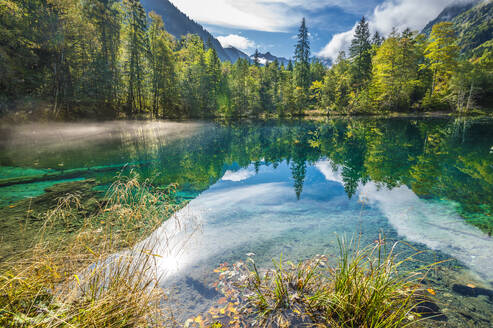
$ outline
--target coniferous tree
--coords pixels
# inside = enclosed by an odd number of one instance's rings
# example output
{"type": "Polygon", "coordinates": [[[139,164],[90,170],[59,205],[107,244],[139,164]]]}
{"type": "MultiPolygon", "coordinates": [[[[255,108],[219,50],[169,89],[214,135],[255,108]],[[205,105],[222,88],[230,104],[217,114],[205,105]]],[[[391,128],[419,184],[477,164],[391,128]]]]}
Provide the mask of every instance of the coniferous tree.
{"type": "Polygon", "coordinates": [[[206,115],[209,116],[213,115],[218,105],[217,103],[218,95],[220,90],[221,82],[221,63],[216,51],[214,48],[209,48],[205,55],[206,71],[206,85],[204,86],[208,92],[206,102],[206,115]]]}
{"type": "Polygon", "coordinates": [[[311,83],[310,70],[310,44],[308,31],[305,18],[303,18],[298,35],[298,41],[295,50],[295,56],[294,79],[296,87],[294,91],[295,101],[296,103],[295,110],[292,114],[300,115],[307,105],[308,101],[309,88],[311,83]]]}
{"type": "Polygon", "coordinates": [[[308,90],[310,83],[310,44],[308,31],[305,18],[303,18],[301,25],[299,29],[298,37],[298,41],[295,50],[295,62],[296,80],[297,86],[304,90],[308,90]]]}
{"type": "Polygon", "coordinates": [[[289,60],[288,66],[287,66],[286,70],[290,72],[292,72],[294,69],[292,60],[289,60]]]}
{"type": "Polygon", "coordinates": [[[259,49],[256,49],[253,58],[254,56],[253,61],[255,66],[259,67],[260,65],[260,54],[258,50],[259,49]]]}
{"type": "Polygon", "coordinates": [[[381,46],[384,40],[384,38],[380,35],[381,34],[377,31],[376,30],[372,38],[371,43],[373,45],[378,46],[376,47],[381,46]]]}
{"type": "Polygon", "coordinates": [[[173,116],[177,116],[175,112],[176,100],[176,75],[174,62],[174,58],[172,52],[172,42],[171,37],[164,29],[164,24],[161,17],[152,11],[149,15],[151,19],[150,26],[148,30],[148,34],[150,50],[148,54],[151,72],[151,98],[152,96],[151,112],[154,118],[159,118],[166,115],[173,116]]]}
{"type": "Polygon", "coordinates": [[[258,115],[275,113],[280,116],[301,114],[308,108],[348,113],[386,108],[392,110],[415,107],[448,109],[451,105],[465,112],[477,105],[487,106],[491,97],[491,53],[485,44],[460,58],[455,35],[451,23],[441,23],[434,27],[429,40],[413,31],[395,32],[386,41],[376,32],[371,38],[366,18],[362,19],[357,26],[349,58],[341,56],[329,70],[317,60],[311,61],[309,35],[304,19],[300,25],[294,60],[284,67],[275,62],[262,66],[257,49],[252,63],[245,59],[234,64],[220,61],[210,38],[205,42],[199,36],[189,35],[177,41],[166,32],[162,19],[152,12],[148,27],[146,14],[139,0],[2,0],[0,6],[0,105],[6,109],[14,102],[25,97],[51,103],[55,114],[87,113],[125,115],[144,115],[152,117],[183,117],[220,115],[258,115]]]}
{"type": "Polygon", "coordinates": [[[98,100],[105,106],[113,108],[117,100],[118,70],[118,52],[120,45],[120,39],[121,19],[119,11],[117,7],[119,0],[92,0],[87,2],[88,7],[85,11],[88,19],[93,21],[96,28],[100,49],[98,49],[93,62],[93,73],[96,78],[97,83],[94,85],[98,100]]]}
{"type": "Polygon", "coordinates": [[[360,87],[364,86],[366,82],[368,82],[371,76],[371,46],[369,26],[364,15],[361,20],[358,24],[355,31],[354,37],[351,43],[350,49],[350,58],[353,62],[355,84],[359,85],[360,87]]]}
{"type": "Polygon", "coordinates": [[[148,49],[146,34],[147,22],[145,10],[139,0],[124,0],[126,36],[126,50],[127,54],[126,65],[127,91],[126,100],[127,112],[131,115],[143,112],[145,103],[144,94],[145,54],[148,49]]]}

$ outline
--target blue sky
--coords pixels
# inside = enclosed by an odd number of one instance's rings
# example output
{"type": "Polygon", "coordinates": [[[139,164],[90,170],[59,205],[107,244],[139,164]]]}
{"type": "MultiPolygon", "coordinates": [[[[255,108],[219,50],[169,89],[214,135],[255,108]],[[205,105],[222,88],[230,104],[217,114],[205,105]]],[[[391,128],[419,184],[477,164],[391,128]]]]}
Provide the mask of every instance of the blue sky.
{"type": "Polygon", "coordinates": [[[269,51],[274,55],[291,58],[296,41],[295,37],[302,17],[306,17],[310,33],[313,54],[334,59],[340,51],[346,49],[352,38],[354,26],[364,15],[369,18],[372,31],[378,31],[385,35],[389,33],[393,27],[400,29],[408,27],[419,30],[438,15],[446,6],[459,2],[469,2],[474,0],[170,0],[182,11],[201,24],[220,40],[224,46],[232,45],[249,54],[253,53],[256,47],[263,52],[269,51]]]}

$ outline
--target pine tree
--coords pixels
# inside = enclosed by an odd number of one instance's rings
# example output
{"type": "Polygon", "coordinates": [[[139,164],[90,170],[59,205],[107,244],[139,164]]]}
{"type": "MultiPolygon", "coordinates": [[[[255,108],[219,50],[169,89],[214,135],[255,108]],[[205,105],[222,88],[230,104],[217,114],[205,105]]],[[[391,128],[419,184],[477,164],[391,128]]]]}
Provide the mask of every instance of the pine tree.
{"type": "Polygon", "coordinates": [[[207,116],[211,116],[217,108],[217,100],[220,87],[221,79],[221,62],[214,48],[210,48],[206,53],[205,61],[206,65],[206,84],[205,88],[208,92],[206,102],[207,116]]]}
{"type": "Polygon", "coordinates": [[[350,49],[350,58],[353,62],[355,83],[361,87],[364,86],[366,82],[368,82],[371,77],[371,69],[372,71],[371,62],[371,47],[369,26],[364,15],[361,20],[358,24],[355,31],[354,37],[351,43],[350,49]]]}
{"type": "Polygon", "coordinates": [[[261,66],[260,65],[260,54],[258,50],[259,49],[256,49],[253,58],[254,56],[254,65],[257,67],[261,66]]]}
{"type": "Polygon", "coordinates": [[[295,50],[295,57],[296,85],[306,92],[309,89],[310,83],[310,46],[309,35],[308,30],[306,26],[306,21],[303,17],[301,25],[299,29],[298,37],[298,41],[295,50]]]}
{"type": "Polygon", "coordinates": [[[173,55],[171,47],[172,45],[171,37],[164,29],[164,24],[161,17],[152,11],[149,15],[151,19],[151,23],[148,31],[148,35],[150,50],[148,53],[151,73],[151,83],[152,113],[154,118],[161,118],[166,114],[169,116],[177,116],[174,112],[176,100],[176,75],[173,55]]]}
{"type": "Polygon", "coordinates": [[[375,31],[374,35],[373,35],[371,43],[376,46],[381,46],[384,40],[384,38],[382,37],[378,31],[375,31]]]}
{"type": "Polygon", "coordinates": [[[92,0],[87,3],[88,7],[85,11],[87,18],[93,22],[97,29],[97,36],[101,47],[94,59],[93,68],[93,74],[98,77],[96,80],[95,90],[98,95],[97,98],[107,107],[113,108],[117,100],[118,68],[118,52],[120,45],[121,16],[116,5],[119,0],[92,0]]]}
{"type": "Polygon", "coordinates": [[[292,72],[294,68],[293,67],[293,63],[290,59],[287,67],[286,70],[290,72],[292,72]]]}
{"type": "Polygon", "coordinates": [[[126,75],[128,81],[127,90],[127,113],[131,115],[143,112],[145,103],[144,94],[144,56],[148,48],[146,35],[147,21],[145,10],[139,0],[124,0],[124,4],[126,19],[127,38],[126,45],[126,50],[128,54],[126,75]]]}

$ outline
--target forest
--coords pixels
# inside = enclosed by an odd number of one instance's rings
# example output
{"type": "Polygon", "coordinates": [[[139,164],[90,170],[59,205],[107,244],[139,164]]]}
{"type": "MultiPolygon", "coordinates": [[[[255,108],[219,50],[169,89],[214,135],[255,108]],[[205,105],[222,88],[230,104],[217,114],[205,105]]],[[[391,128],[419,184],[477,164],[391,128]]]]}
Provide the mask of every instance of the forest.
{"type": "Polygon", "coordinates": [[[329,69],[311,55],[307,21],[302,20],[292,62],[286,67],[275,61],[262,66],[256,56],[250,61],[241,59],[234,63],[221,61],[209,40],[203,40],[196,35],[187,35],[178,40],[166,31],[166,23],[154,12],[147,13],[139,0],[4,0],[0,4],[0,113],[44,108],[55,118],[176,118],[223,117],[282,117],[336,114],[377,114],[422,112],[487,113],[493,100],[493,50],[489,42],[464,50],[452,22],[436,23],[429,35],[409,30],[392,32],[387,38],[372,33],[364,16],[357,26],[349,52],[341,52],[336,62],[329,69]]]}

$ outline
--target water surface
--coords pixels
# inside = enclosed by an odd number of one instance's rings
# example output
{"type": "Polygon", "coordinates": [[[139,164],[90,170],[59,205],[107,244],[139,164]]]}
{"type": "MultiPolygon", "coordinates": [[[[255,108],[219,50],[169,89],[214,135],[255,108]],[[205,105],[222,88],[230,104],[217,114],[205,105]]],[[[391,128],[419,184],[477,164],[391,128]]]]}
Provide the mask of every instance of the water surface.
{"type": "MultiPolygon", "coordinates": [[[[364,244],[372,243],[381,236],[393,241],[401,241],[418,250],[426,250],[423,261],[432,262],[451,258],[431,280],[449,321],[436,323],[448,326],[489,326],[493,320],[492,295],[466,296],[454,291],[454,286],[472,284],[492,290],[493,275],[493,121],[488,119],[361,119],[329,119],[317,122],[299,121],[238,122],[234,123],[200,122],[118,122],[91,124],[55,124],[27,125],[2,129],[0,145],[0,179],[88,169],[72,179],[95,178],[104,188],[120,170],[134,170],[157,186],[178,183],[178,196],[192,201],[172,219],[149,238],[162,241],[173,235],[167,249],[161,250],[160,268],[167,278],[163,283],[183,303],[181,317],[186,318],[208,308],[219,296],[210,290],[214,270],[220,263],[244,260],[246,253],[255,252],[257,261],[264,266],[281,256],[294,260],[301,260],[319,254],[337,255],[337,237],[358,236],[364,244]]],[[[55,181],[0,187],[0,206],[6,206],[24,198],[38,195],[55,181]]]]}

